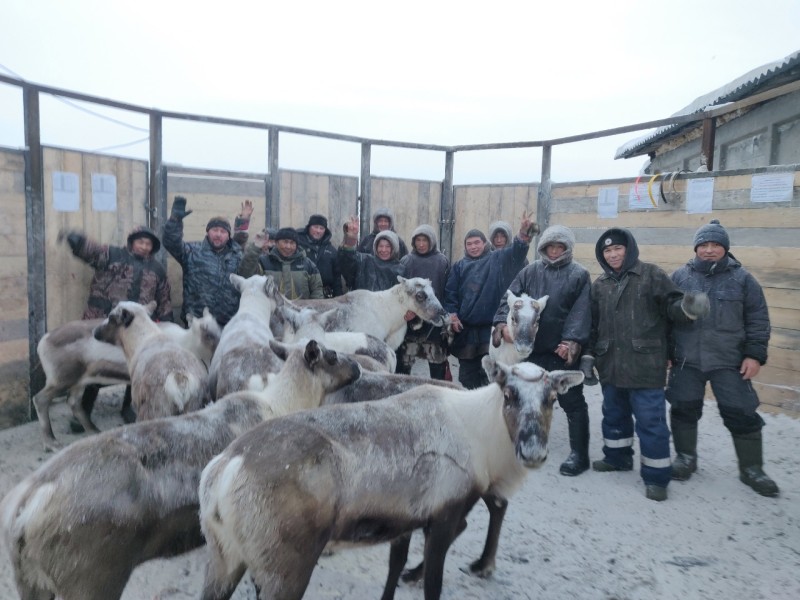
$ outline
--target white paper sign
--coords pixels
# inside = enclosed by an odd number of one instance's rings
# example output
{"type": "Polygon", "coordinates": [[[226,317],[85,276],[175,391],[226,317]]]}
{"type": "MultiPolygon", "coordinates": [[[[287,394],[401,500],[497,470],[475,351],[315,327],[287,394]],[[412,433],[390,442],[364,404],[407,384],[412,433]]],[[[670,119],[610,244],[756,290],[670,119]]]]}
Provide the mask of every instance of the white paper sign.
{"type": "Polygon", "coordinates": [[[600,188],[598,195],[597,210],[598,218],[606,219],[609,218],[616,218],[618,213],[618,209],[619,187],[613,187],[611,188],[600,188]]]}
{"type": "Polygon", "coordinates": [[[750,202],[778,202],[791,201],[793,196],[794,176],[793,172],[787,173],[772,173],[753,175],[751,182],[751,191],[750,202]]]}
{"type": "Polygon", "coordinates": [[[64,212],[78,212],[80,208],[80,184],[78,174],[66,172],[53,171],[52,175],[53,191],[53,206],[54,210],[64,212]]]}
{"type": "Polygon", "coordinates": [[[651,209],[657,207],[660,186],[660,182],[655,182],[651,187],[653,197],[652,201],[648,192],[648,183],[640,180],[638,185],[634,184],[630,187],[628,203],[629,203],[629,209],[651,209]]]}
{"type": "Polygon", "coordinates": [[[687,179],[686,202],[687,214],[711,213],[712,209],[714,188],[714,178],[702,178],[698,179],[687,179]]]}
{"type": "Polygon", "coordinates": [[[94,211],[103,212],[112,212],[117,210],[116,183],[116,177],[111,175],[92,173],[92,207],[94,211]]]}

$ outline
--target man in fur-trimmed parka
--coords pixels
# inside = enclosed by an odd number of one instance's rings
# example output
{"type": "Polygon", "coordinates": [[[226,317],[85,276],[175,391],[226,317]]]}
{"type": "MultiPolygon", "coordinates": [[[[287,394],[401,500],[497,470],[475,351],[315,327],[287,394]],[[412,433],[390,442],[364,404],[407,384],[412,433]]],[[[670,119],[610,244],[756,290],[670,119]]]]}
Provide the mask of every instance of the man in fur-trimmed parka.
{"type": "MultiPolygon", "coordinates": [[[[405,269],[400,260],[400,242],[398,236],[391,230],[380,231],[375,237],[373,245],[373,253],[367,253],[361,252],[356,249],[359,227],[358,219],[354,217],[343,225],[344,237],[343,242],[338,251],[338,259],[342,274],[349,289],[363,289],[371,291],[381,291],[389,289],[398,283],[397,276],[405,276],[405,269]]],[[[413,318],[412,312],[408,320],[413,318]]]]}
{"type": "Polygon", "coordinates": [[[407,255],[408,252],[405,244],[395,230],[394,225],[394,217],[392,211],[387,207],[377,209],[373,215],[373,230],[368,234],[358,243],[357,250],[362,253],[370,254],[374,254],[374,243],[377,235],[383,231],[393,231],[398,237],[398,258],[400,259],[407,255]]]}
{"type": "Polygon", "coordinates": [[[779,494],[778,486],[763,470],[762,429],[764,422],[756,410],[760,402],[751,382],[767,359],[767,348],[770,335],[770,320],[763,290],[755,279],[730,253],[730,240],[727,232],[717,219],[697,230],[694,240],[695,257],[672,274],[672,279],[679,288],[688,292],[705,292],[710,297],[710,316],[700,321],[676,324],[672,331],[672,365],[666,395],[671,407],[670,416],[673,441],[677,455],[672,465],[672,479],[687,480],[697,468],[697,438],[698,422],[702,415],[706,384],[710,382],[724,424],[731,433],[739,464],[740,480],[762,496],[775,496],[779,494]]]}
{"type": "MultiPolygon", "coordinates": [[[[549,371],[575,368],[583,346],[588,342],[591,328],[590,281],[589,272],[572,258],[576,239],[570,229],[561,225],[552,225],[541,234],[537,247],[539,259],[521,270],[508,287],[509,291],[518,296],[524,293],[535,299],[547,295],[549,299],[539,318],[539,326],[531,355],[526,359],[549,371]]],[[[588,408],[581,383],[556,398],[567,416],[571,454],[560,467],[561,475],[574,476],[581,474],[589,468],[589,421],[588,408]]],[[[506,324],[509,308],[507,302],[502,302],[494,318],[495,327],[509,343],[513,342],[506,324]]]]}

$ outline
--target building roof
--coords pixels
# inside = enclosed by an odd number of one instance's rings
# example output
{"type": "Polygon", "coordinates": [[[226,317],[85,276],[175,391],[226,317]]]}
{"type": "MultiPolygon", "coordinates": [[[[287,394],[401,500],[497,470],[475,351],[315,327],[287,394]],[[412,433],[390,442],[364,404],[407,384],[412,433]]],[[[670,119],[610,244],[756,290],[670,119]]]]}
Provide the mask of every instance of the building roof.
{"type": "MultiPolygon", "coordinates": [[[[800,79],[800,49],[782,59],[757,67],[725,85],[698,98],[671,116],[679,116],[702,112],[712,107],[740,100],[747,97],[800,79]]],[[[615,159],[633,157],[649,153],[654,150],[669,138],[700,125],[695,123],[662,126],[624,144],[617,149],[615,159]]]]}

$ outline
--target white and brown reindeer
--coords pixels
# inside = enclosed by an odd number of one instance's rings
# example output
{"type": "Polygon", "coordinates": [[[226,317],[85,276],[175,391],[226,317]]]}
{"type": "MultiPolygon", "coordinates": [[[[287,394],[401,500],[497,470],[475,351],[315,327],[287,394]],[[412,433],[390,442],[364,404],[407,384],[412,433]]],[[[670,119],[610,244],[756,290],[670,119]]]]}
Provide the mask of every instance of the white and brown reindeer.
{"type": "MultiPolygon", "coordinates": [[[[320,405],[325,394],[351,382],[360,372],[356,363],[311,341],[302,349],[292,350],[279,373],[271,375],[265,391],[234,393],[199,411],[185,415],[132,424],[77,441],[54,456],[10,491],[0,505],[0,528],[13,568],[17,589],[22,599],[118,600],[135,566],[153,558],[173,556],[203,545],[198,516],[198,485],[201,469],[236,437],[267,419],[320,405]]],[[[275,351],[283,354],[285,347],[273,341],[275,351]]]]}
{"type": "Polygon", "coordinates": [[[210,400],[207,382],[207,368],[197,356],[182,346],[172,337],[151,320],[150,315],[157,305],[153,301],[146,306],[130,301],[124,301],[117,304],[102,323],[95,328],[94,337],[99,341],[116,344],[122,347],[130,376],[133,407],[139,421],[187,413],[201,409],[210,400]]]}
{"type": "MultiPolygon", "coordinates": [[[[126,384],[130,382],[126,359],[121,347],[94,339],[94,329],[103,322],[103,319],[69,321],[44,335],[37,346],[37,354],[45,376],[45,387],[35,395],[33,401],[41,425],[45,450],[54,451],[60,447],[54,436],[49,411],[51,405],[55,399],[65,395],[73,414],[87,431],[95,433],[99,431],[82,407],[81,399],[86,386],[126,384]]],[[[221,330],[217,322],[206,307],[201,318],[189,318],[189,329],[184,329],[174,324],[164,322],[157,324],[180,345],[192,352],[207,365],[218,343],[221,330]]]]}
{"type": "Polygon", "coordinates": [[[337,298],[322,300],[296,300],[292,302],[297,306],[314,308],[321,312],[334,311],[325,320],[325,331],[342,331],[367,333],[385,342],[395,351],[405,338],[407,328],[406,313],[413,312],[423,320],[439,326],[444,324],[447,313],[438,300],[432,288],[430,280],[418,277],[408,279],[398,276],[398,284],[384,291],[354,290],[337,298]]]}
{"type": "Polygon", "coordinates": [[[507,290],[505,300],[509,308],[505,326],[505,330],[513,341],[510,343],[503,337],[502,328],[497,326],[492,328],[489,354],[495,361],[505,364],[515,364],[523,361],[530,355],[533,350],[536,335],[538,331],[540,315],[545,308],[549,296],[544,296],[538,299],[531,298],[528,294],[522,293],[519,297],[507,290]]]}
{"type": "Polygon", "coordinates": [[[281,369],[281,362],[270,348],[270,341],[275,339],[270,326],[270,320],[276,309],[284,300],[271,276],[254,275],[246,279],[236,274],[230,274],[230,281],[240,294],[239,307],[236,313],[225,326],[217,349],[210,365],[208,381],[212,398],[220,398],[230,393],[243,390],[259,390],[264,388],[269,374],[277,372],[281,369]]]}
{"type": "Polygon", "coordinates": [[[320,312],[310,307],[298,308],[287,303],[279,308],[284,324],[282,342],[291,344],[304,343],[311,339],[315,339],[331,349],[352,355],[366,369],[372,371],[377,370],[389,373],[394,373],[397,361],[396,353],[387,343],[368,333],[352,331],[333,331],[328,324],[330,320],[338,318],[336,309],[320,312]],[[363,360],[362,357],[367,357],[374,360],[363,360]]]}
{"type": "Polygon", "coordinates": [[[383,599],[391,599],[406,559],[410,532],[421,527],[426,530],[424,586],[426,600],[440,598],[445,554],[462,527],[467,514],[478,498],[492,496],[508,498],[521,483],[528,469],[538,468],[546,458],[554,398],[584,380],[581,371],[547,372],[530,362],[507,367],[484,357],[484,366],[491,375],[492,384],[469,392],[426,385],[387,400],[331,406],[292,415],[260,425],[237,439],[204,469],[200,483],[200,514],[209,554],[202,600],[228,599],[246,570],[250,571],[261,598],[301,599],[323,548],[331,541],[366,544],[392,541],[390,567],[383,599]]]}

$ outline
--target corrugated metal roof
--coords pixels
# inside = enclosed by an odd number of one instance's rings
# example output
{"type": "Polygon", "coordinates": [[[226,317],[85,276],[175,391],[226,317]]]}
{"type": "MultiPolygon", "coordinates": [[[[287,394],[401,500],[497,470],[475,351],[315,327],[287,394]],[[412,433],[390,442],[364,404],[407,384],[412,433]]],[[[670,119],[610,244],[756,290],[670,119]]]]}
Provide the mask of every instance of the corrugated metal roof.
{"type": "MultiPolygon", "coordinates": [[[[679,116],[702,112],[713,106],[717,106],[742,99],[751,95],[791,81],[799,77],[794,77],[781,82],[780,76],[800,64],[800,49],[782,59],[763,65],[752,70],[723,86],[697,98],[692,103],[670,116],[679,116]]],[[[635,139],[627,142],[617,149],[615,159],[632,157],[647,153],[651,148],[663,142],[663,140],[687,128],[697,127],[696,124],[663,126],[635,139]]]]}

